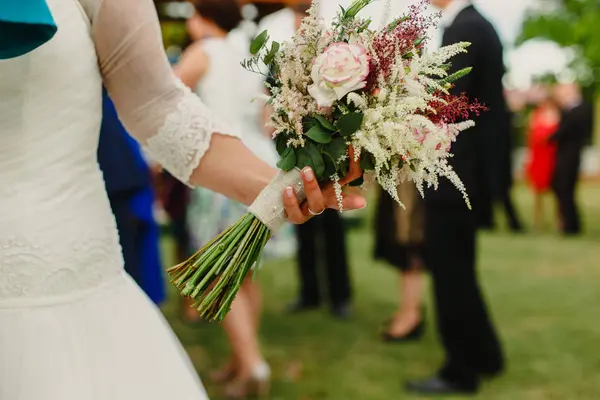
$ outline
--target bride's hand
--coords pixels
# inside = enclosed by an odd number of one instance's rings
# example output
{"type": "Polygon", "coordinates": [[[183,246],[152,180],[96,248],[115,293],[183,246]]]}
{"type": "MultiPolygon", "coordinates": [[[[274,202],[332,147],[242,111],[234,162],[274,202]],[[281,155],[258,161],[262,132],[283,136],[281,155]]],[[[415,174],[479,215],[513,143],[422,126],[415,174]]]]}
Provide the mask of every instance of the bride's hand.
{"type": "MultiPolygon", "coordinates": [[[[320,187],[311,168],[307,167],[302,170],[302,176],[306,197],[306,201],[300,205],[292,187],[287,187],[283,195],[283,199],[286,213],[289,221],[295,224],[300,224],[304,223],[314,216],[319,215],[327,208],[335,209],[339,208],[337,199],[333,184],[329,184],[323,187],[320,187]]],[[[355,194],[348,194],[344,193],[342,203],[344,211],[356,210],[366,207],[366,201],[362,196],[355,194]]],[[[349,171],[344,178],[339,181],[340,186],[344,186],[363,176],[360,168],[359,161],[355,161],[352,150],[350,150],[350,166],[349,171]]]]}

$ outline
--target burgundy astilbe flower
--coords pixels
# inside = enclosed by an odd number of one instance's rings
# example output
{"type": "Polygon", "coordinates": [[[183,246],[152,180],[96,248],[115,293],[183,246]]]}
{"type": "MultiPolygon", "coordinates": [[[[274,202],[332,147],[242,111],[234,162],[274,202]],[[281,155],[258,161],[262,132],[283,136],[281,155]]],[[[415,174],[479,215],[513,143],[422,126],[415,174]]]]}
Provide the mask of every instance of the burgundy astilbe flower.
{"type": "Polygon", "coordinates": [[[413,50],[420,51],[426,43],[426,35],[428,30],[437,24],[439,14],[424,16],[426,9],[430,2],[429,0],[421,0],[418,4],[410,6],[408,14],[394,21],[381,31],[377,35],[374,39],[373,46],[373,52],[370,67],[371,72],[367,80],[367,88],[373,89],[377,87],[378,81],[380,77],[386,80],[391,74],[395,59],[397,54],[405,55],[413,50]]]}
{"type": "Polygon", "coordinates": [[[488,111],[488,108],[476,99],[470,100],[465,93],[458,95],[438,93],[434,95],[444,101],[433,101],[428,104],[437,111],[434,113],[429,112],[427,116],[433,123],[438,124],[440,123],[447,124],[455,123],[460,121],[469,119],[472,116],[478,116],[483,112],[488,111]]]}

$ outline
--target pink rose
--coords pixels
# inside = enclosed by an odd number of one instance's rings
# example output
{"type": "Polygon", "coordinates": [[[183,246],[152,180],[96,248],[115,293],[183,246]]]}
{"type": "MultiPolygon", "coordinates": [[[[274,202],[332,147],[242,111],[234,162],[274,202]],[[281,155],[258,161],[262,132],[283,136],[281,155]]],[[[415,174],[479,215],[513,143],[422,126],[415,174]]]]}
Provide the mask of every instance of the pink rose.
{"type": "Polygon", "coordinates": [[[317,102],[320,107],[331,107],[335,101],[339,100],[349,93],[366,87],[366,79],[369,73],[369,63],[370,59],[365,48],[358,44],[338,43],[333,43],[325,49],[323,53],[314,60],[311,76],[314,83],[308,89],[309,93],[317,102]]]}

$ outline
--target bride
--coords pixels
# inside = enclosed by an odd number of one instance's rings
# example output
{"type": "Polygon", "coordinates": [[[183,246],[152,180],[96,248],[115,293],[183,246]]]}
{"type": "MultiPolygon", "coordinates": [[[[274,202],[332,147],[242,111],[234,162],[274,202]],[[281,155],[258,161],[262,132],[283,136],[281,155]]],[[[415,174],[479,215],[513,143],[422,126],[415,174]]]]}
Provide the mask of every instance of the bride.
{"type": "MultiPolygon", "coordinates": [[[[0,63],[0,400],[200,400],[207,396],[182,348],[157,309],[125,273],[115,225],[96,158],[101,113],[102,85],[106,86],[126,127],[174,176],[193,186],[202,186],[249,205],[277,172],[254,156],[191,92],[175,79],[162,48],[160,29],[152,0],[46,0],[58,31],[51,40],[26,55],[15,57],[10,50],[11,39],[20,47],[30,25],[12,31],[0,25],[0,54],[13,57],[0,63]]],[[[307,204],[299,205],[293,192],[282,193],[289,221],[302,224],[313,214],[337,205],[332,187],[320,190],[309,169],[303,175],[308,198],[307,204]]],[[[8,7],[8,15],[20,9],[30,18],[45,1],[0,2],[0,8],[8,7]]],[[[343,205],[348,210],[364,207],[364,198],[347,196],[343,205]]],[[[355,179],[360,172],[355,164],[346,181],[355,179]]]]}

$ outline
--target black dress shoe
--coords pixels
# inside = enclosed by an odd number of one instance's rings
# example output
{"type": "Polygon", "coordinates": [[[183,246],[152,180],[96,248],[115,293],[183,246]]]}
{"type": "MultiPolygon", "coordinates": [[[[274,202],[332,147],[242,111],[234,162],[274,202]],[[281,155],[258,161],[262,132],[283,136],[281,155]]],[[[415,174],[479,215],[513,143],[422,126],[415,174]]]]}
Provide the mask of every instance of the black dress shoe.
{"type": "Polygon", "coordinates": [[[475,394],[477,391],[477,387],[467,387],[456,384],[446,380],[438,376],[419,381],[410,381],[405,384],[405,388],[409,392],[421,395],[429,395],[433,396],[438,395],[456,395],[475,394]]]}
{"type": "Polygon", "coordinates": [[[320,302],[309,302],[302,299],[298,299],[291,303],[286,307],[286,311],[289,313],[298,313],[313,310],[318,308],[320,304],[318,303],[320,302]]]}
{"type": "Polygon", "coordinates": [[[331,312],[332,316],[338,319],[340,319],[345,320],[350,318],[352,314],[352,310],[351,305],[347,303],[342,303],[344,304],[339,304],[331,306],[331,312]]]}
{"type": "Polygon", "coordinates": [[[423,321],[420,321],[411,331],[404,335],[400,336],[395,336],[387,332],[382,333],[382,341],[389,343],[404,343],[417,340],[421,338],[424,333],[425,325],[423,321]]]}

